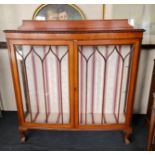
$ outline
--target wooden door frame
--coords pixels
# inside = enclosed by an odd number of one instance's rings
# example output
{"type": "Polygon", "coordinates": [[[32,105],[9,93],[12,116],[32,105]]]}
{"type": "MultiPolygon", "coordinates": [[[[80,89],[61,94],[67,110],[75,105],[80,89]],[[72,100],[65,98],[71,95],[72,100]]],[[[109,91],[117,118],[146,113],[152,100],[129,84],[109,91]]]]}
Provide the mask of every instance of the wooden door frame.
{"type": "Polygon", "coordinates": [[[105,130],[109,129],[116,130],[122,129],[130,134],[132,132],[131,125],[132,114],[134,97],[135,85],[137,74],[138,65],[138,61],[140,50],[140,46],[141,40],[137,39],[129,39],[131,40],[125,39],[119,39],[121,40],[116,39],[118,40],[88,40],[78,41],[74,41],[74,58],[75,68],[74,72],[75,92],[75,126],[76,128],[84,130],[85,129],[101,129],[105,130]],[[129,82],[128,88],[127,103],[126,102],[127,107],[127,111],[125,117],[126,117],[125,122],[125,123],[114,124],[92,125],[80,125],[79,122],[78,102],[78,67],[79,69],[78,60],[78,46],[83,45],[91,45],[89,46],[96,45],[120,45],[118,44],[125,45],[131,45],[131,43],[134,47],[133,52],[131,58],[131,64],[129,76],[130,77],[129,82]]]}
{"type": "Polygon", "coordinates": [[[18,111],[19,125],[19,129],[22,130],[26,130],[29,128],[39,128],[60,129],[64,128],[65,129],[74,128],[74,86],[74,81],[73,74],[72,74],[74,69],[73,62],[73,43],[72,41],[58,40],[44,40],[38,41],[37,39],[33,40],[29,39],[30,40],[14,40],[10,39],[9,41],[8,39],[9,55],[11,68],[13,80],[14,87],[16,100],[17,107],[18,111]],[[69,92],[70,110],[70,123],[68,124],[55,124],[39,123],[29,122],[25,122],[24,114],[22,97],[21,93],[21,89],[19,77],[18,67],[16,59],[16,52],[14,46],[15,45],[43,45],[63,45],[68,46],[69,51],[68,52],[68,57],[69,75],[69,92]]]}

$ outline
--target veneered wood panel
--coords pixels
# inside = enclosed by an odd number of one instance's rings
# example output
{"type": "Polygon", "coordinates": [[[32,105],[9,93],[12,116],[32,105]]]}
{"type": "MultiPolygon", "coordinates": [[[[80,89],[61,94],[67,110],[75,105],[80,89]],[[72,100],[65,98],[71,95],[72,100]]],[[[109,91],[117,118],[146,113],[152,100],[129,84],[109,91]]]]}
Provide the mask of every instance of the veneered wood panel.
{"type": "MultiPolygon", "coordinates": [[[[125,133],[125,138],[124,136],[125,143],[129,143],[129,137],[132,131],[131,123],[133,104],[135,85],[138,66],[138,62],[140,50],[140,46],[144,30],[140,29],[135,29],[129,25],[127,20],[90,20],[86,20],[82,21],[24,21],[23,25],[17,30],[7,30],[5,31],[10,51],[9,51],[15,92],[18,110],[19,122],[20,127],[19,130],[21,134],[21,141],[24,142],[25,140],[25,131],[30,128],[33,128],[65,130],[70,128],[70,130],[123,130],[125,133]],[[69,50],[69,55],[68,59],[69,65],[69,86],[70,92],[69,96],[70,100],[70,109],[71,115],[69,124],[55,124],[27,122],[24,121],[24,116],[20,86],[19,78],[15,53],[14,45],[36,45],[43,46],[50,45],[59,46],[64,45],[68,46],[69,50]],[[79,73],[78,69],[79,65],[78,50],[79,46],[99,46],[104,45],[109,46],[113,45],[115,46],[130,45],[134,46],[131,58],[131,65],[128,72],[128,86],[126,108],[125,122],[121,123],[117,120],[115,124],[98,124],[100,125],[92,124],[87,124],[83,125],[79,124],[79,94],[78,90],[79,84],[79,78],[78,80],[79,73]]],[[[117,48],[115,48],[118,59],[118,63],[120,58],[123,59],[117,48]]],[[[115,94],[114,100],[116,103],[116,92],[115,94]]],[[[120,78],[116,75],[116,81],[120,78]]],[[[118,86],[116,82],[116,91],[118,86]]],[[[115,65],[119,67],[119,63],[115,65]]],[[[93,77],[92,84],[95,79],[93,77]]],[[[96,59],[94,57],[93,61],[96,59]]],[[[94,89],[94,87],[91,88],[94,89]]]]}

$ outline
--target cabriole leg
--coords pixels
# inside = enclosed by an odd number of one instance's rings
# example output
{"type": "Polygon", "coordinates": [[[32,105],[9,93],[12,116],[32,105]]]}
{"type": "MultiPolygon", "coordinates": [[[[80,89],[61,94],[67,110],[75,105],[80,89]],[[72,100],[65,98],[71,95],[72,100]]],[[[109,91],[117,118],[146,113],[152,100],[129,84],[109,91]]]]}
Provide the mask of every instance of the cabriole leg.
{"type": "Polygon", "coordinates": [[[20,141],[21,143],[25,143],[27,138],[26,135],[26,133],[27,129],[23,128],[19,128],[20,137],[20,141]]]}
{"type": "Polygon", "coordinates": [[[130,144],[131,143],[131,139],[132,129],[130,128],[124,131],[124,140],[125,144],[130,144]]]}

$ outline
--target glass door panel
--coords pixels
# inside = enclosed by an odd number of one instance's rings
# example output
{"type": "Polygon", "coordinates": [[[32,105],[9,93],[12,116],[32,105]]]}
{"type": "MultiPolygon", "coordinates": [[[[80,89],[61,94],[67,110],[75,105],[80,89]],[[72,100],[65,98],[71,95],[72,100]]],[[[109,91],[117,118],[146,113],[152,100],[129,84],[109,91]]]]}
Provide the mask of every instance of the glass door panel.
{"type": "Polygon", "coordinates": [[[71,115],[70,110],[70,95],[69,80],[69,45],[58,45],[54,46],[50,45],[15,45],[16,53],[16,59],[18,66],[18,71],[20,79],[20,85],[22,94],[23,104],[24,113],[26,122],[54,124],[70,124],[70,119],[71,115]]]}
{"type": "Polygon", "coordinates": [[[126,109],[126,104],[128,87],[130,62],[132,54],[133,49],[133,45],[106,45],[100,46],[78,46],[78,61],[79,69],[78,73],[79,73],[78,77],[79,81],[79,102],[78,106],[79,116],[79,125],[89,125],[96,124],[94,125],[111,124],[118,124],[125,123],[126,109]]]}

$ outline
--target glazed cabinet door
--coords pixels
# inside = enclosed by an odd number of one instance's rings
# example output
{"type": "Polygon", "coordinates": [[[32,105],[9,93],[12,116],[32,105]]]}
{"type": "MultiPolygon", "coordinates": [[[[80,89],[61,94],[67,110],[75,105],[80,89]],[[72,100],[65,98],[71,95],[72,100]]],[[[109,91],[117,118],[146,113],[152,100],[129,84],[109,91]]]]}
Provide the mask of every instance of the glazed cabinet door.
{"type": "Polygon", "coordinates": [[[137,42],[125,40],[109,41],[110,40],[101,41],[97,41],[78,41],[76,45],[75,63],[76,68],[75,73],[75,80],[76,92],[75,96],[76,106],[76,126],[79,128],[92,128],[105,127],[109,128],[115,125],[115,128],[119,127],[128,123],[130,119],[131,111],[132,107],[133,91],[128,91],[133,89],[135,78],[134,71],[134,64],[137,60],[138,48],[137,42]],[[132,80],[131,82],[129,76],[130,78],[132,73],[132,80]],[[132,59],[134,56],[134,60],[132,59]]]}
{"type": "Polygon", "coordinates": [[[36,127],[63,128],[72,128],[74,122],[73,118],[74,113],[73,106],[73,98],[74,94],[73,81],[73,43],[69,41],[65,41],[35,40],[14,40],[10,42],[11,44],[11,50],[10,54],[14,83],[15,90],[18,109],[19,114],[20,122],[23,126],[30,127],[36,127]]]}

